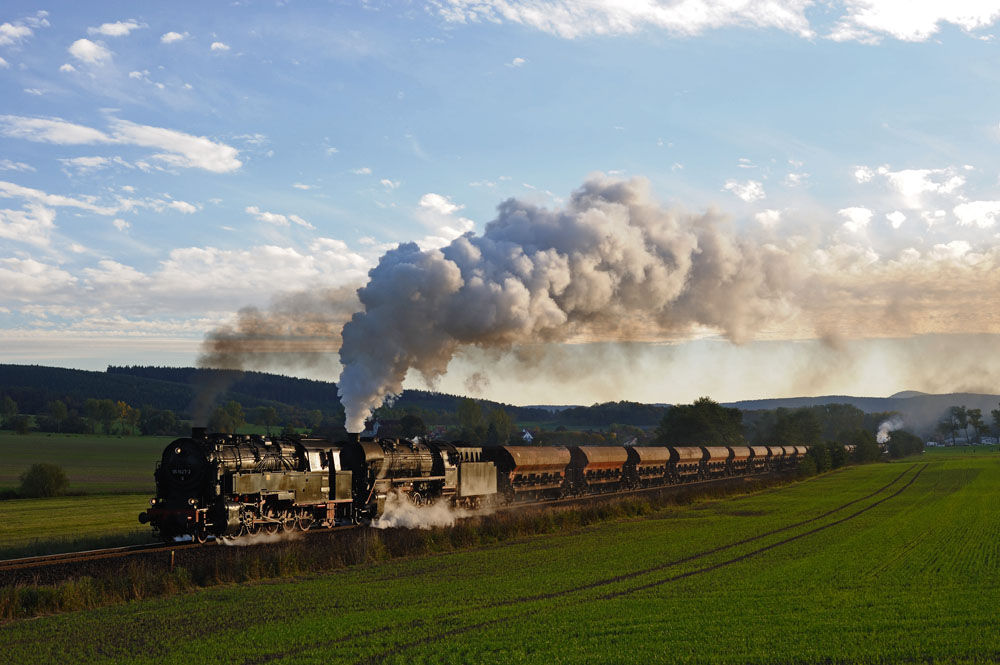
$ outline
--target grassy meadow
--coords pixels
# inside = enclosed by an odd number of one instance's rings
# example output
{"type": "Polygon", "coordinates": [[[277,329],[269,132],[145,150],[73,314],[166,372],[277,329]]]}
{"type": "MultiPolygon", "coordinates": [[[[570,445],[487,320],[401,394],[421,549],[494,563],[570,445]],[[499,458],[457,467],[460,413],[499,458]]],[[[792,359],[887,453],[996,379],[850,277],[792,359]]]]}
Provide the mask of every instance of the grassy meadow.
{"type": "Polygon", "coordinates": [[[416,557],[287,580],[229,585],[0,626],[0,662],[189,663],[789,663],[996,662],[1000,657],[996,612],[1000,597],[1000,455],[954,449],[892,463],[850,467],[806,481],[750,495],[665,508],[645,517],[596,523],[570,532],[528,537],[476,549],[416,557]]]}
{"type": "Polygon", "coordinates": [[[70,481],[68,491],[73,494],[136,493],[152,493],[155,489],[153,473],[164,447],[175,437],[108,436],[56,434],[37,434],[19,435],[5,433],[0,435],[0,457],[4,462],[0,467],[0,490],[18,488],[20,475],[35,463],[52,463],[62,467],[70,481]]]}

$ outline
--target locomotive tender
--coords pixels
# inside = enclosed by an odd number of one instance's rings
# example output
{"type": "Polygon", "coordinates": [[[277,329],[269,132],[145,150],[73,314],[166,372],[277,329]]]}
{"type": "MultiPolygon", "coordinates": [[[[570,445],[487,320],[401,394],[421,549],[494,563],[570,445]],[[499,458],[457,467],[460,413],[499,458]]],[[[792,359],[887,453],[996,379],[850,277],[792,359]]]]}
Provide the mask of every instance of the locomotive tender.
{"type": "Polygon", "coordinates": [[[337,445],[324,439],[269,437],[253,435],[208,434],[204,428],[194,428],[190,437],[179,438],[166,447],[155,472],[156,495],[138,521],[151,524],[164,541],[187,535],[202,543],[210,536],[231,538],[247,534],[272,533],[371,521],[382,515],[387,497],[396,491],[418,505],[438,501],[472,509],[488,503],[509,503],[620,491],[794,467],[808,449],[803,446],[702,447],[530,446],[472,447],[440,441],[396,439],[362,439],[357,435],[337,445]]]}

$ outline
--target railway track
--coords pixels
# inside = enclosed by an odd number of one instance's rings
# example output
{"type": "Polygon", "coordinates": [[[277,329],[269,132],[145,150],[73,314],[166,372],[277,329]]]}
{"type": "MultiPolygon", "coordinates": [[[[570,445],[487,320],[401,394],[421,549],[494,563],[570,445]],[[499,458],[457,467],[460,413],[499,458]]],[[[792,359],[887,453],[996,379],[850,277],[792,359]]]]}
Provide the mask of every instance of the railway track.
{"type": "MultiPolygon", "coordinates": [[[[171,543],[152,543],[112,548],[0,560],[0,586],[19,583],[47,583],[98,571],[112,560],[119,560],[124,564],[130,560],[160,560],[173,566],[176,553],[186,551],[200,552],[213,549],[221,545],[256,546],[286,540],[289,534],[279,534],[272,537],[263,537],[254,543],[254,537],[225,542],[219,539],[211,539],[205,543],[186,541],[171,543]]],[[[718,478],[674,485],[667,485],[550,500],[533,501],[492,507],[491,512],[517,511],[555,507],[569,507],[625,497],[650,494],[671,495],[711,486],[723,487],[782,474],[772,471],[761,474],[718,478]]],[[[363,525],[345,525],[330,529],[318,529],[292,533],[296,537],[333,537],[353,530],[363,525]]]]}

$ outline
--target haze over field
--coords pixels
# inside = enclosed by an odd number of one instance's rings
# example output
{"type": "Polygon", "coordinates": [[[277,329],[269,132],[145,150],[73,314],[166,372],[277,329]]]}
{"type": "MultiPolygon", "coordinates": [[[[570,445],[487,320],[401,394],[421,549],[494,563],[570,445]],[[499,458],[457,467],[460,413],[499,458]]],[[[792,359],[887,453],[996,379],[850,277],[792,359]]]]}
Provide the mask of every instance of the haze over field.
{"type": "Polygon", "coordinates": [[[65,6],[6,3],[0,24],[0,360],[92,368],[113,364],[212,364],[284,371],[341,382],[353,421],[404,385],[470,393],[514,403],[587,403],[611,399],[684,403],[706,393],[724,401],[802,394],[889,395],[900,390],[995,392],[1000,377],[998,291],[1000,284],[1000,122],[995,39],[1000,2],[911,7],[887,2],[588,2],[529,0],[440,0],[309,7],[254,2],[211,9],[104,2],[65,6]]]}

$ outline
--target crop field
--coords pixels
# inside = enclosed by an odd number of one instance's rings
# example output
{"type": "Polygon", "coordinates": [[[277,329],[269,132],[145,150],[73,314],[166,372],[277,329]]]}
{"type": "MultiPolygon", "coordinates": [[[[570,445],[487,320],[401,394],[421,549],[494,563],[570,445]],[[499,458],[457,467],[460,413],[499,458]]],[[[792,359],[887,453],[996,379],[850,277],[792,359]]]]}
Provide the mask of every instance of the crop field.
{"type": "Polygon", "coordinates": [[[151,529],[138,523],[137,515],[148,507],[149,494],[132,495],[76,496],[0,501],[0,559],[52,553],[139,542],[150,542],[154,540],[151,529]]]}
{"type": "Polygon", "coordinates": [[[531,537],[476,550],[411,558],[295,580],[217,587],[161,598],[0,626],[6,662],[194,663],[199,662],[309,663],[573,663],[996,662],[1000,657],[1000,633],[995,622],[1000,590],[1000,455],[964,455],[956,451],[901,462],[848,468],[801,483],[740,498],[711,501],[667,509],[651,517],[602,523],[570,533],[531,537]]]}
{"type": "Polygon", "coordinates": [[[17,489],[20,475],[33,464],[44,462],[61,466],[69,478],[69,492],[90,494],[113,493],[152,493],[154,489],[153,472],[164,448],[173,437],[134,437],[39,434],[19,435],[5,434],[0,436],[0,489],[17,489]]]}

